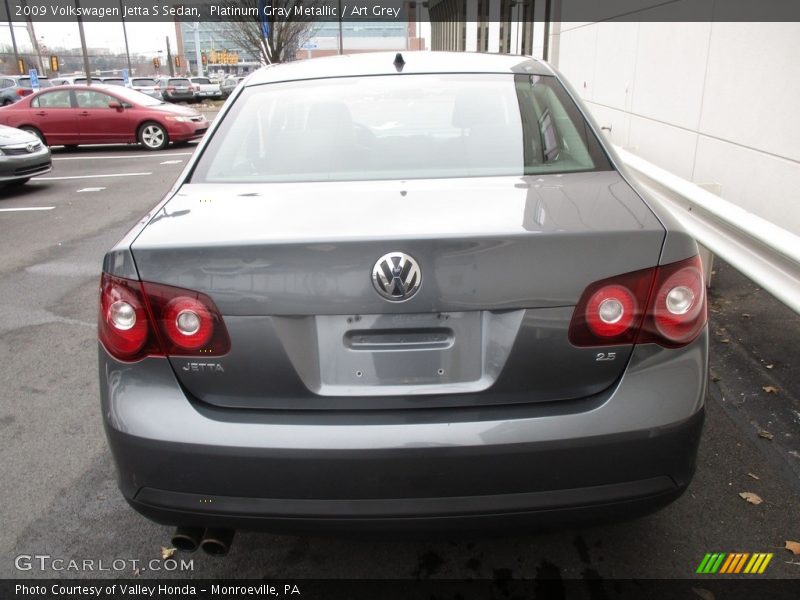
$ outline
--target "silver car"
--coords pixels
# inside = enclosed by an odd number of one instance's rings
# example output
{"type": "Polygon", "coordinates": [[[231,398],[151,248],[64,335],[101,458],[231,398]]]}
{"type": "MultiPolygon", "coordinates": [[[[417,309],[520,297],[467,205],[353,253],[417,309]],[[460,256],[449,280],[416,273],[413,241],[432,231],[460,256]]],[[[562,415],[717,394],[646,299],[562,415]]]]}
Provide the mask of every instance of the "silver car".
{"type": "Polygon", "coordinates": [[[30,132],[0,124],[0,186],[13,186],[22,185],[35,176],[44,174],[52,170],[52,163],[50,150],[37,136],[30,132]]]}
{"type": "Polygon", "coordinates": [[[103,416],[123,495],[135,509],[157,522],[178,527],[173,542],[179,547],[224,554],[237,527],[285,531],[354,531],[556,526],[639,514],[672,502],[691,482],[704,415],[708,337],[702,268],[695,241],[636,187],[569,84],[548,64],[527,57],[437,53],[365,54],[303,61],[263,69],[237,88],[171,192],[106,255],[100,292],[99,349],[103,416]]]}

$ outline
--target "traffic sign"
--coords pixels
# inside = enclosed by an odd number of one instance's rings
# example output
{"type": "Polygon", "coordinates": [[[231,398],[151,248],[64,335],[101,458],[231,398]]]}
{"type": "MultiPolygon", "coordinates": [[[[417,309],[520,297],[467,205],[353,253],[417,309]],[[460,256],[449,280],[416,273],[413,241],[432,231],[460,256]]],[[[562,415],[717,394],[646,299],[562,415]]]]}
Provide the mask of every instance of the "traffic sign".
{"type": "Polygon", "coordinates": [[[35,90],[38,90],[40,86],[39,82],[38,73],[36,69],[30,69],[29,73],[31,88],[35,90]]]}
{"type": "Polygon", "coordinates": [[[124,82],[125,86],[129,86],[130,84],[130,79],[129,72],[127,68],[123,68],[121,72],[124,82]]]}

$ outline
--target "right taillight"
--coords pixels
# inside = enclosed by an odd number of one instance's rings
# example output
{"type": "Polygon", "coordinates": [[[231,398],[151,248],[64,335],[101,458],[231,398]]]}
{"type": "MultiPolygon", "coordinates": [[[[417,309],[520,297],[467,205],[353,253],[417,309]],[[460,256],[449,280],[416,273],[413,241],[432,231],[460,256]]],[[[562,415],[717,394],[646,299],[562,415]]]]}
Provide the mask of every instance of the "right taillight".
{"type": "Polygon", "coordinates": [[[682,261],[617,276],[594,283],[587,287],[578,302],[569,329],[569,341],[576,346],[605,346],[636,343],[654,343],[671,348],[683,346],[694,340],[706,323],[706,299],[702,266],[698,255],[682,261]]]}
{"type": "Polygon", "coordinates": [[[652,342],[668,347],[679,347],[687,344],[696,338],[707,321],[707,304],[702,264],[698,255],[686,260],[658,267],[647,315],[637,342],[642,343],[652,342]]]}
{"type": "Polygon", "coordinates": [[[101,293],[98,324],[98,336],[101,343],[112,356],[122,361],[134,361],[149,356],[217,356],[227,353],[230,348],[230,342],[224,322],[214,302],[205,294],[177,287],[125,279],[103,274],[101,281],[101,293]]]}

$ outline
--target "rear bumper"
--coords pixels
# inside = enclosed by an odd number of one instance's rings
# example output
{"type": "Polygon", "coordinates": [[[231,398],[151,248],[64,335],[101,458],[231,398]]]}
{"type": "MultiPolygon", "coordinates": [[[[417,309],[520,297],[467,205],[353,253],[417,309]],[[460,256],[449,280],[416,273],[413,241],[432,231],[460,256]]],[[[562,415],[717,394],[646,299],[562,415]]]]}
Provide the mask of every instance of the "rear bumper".
{"type": "Polygon", "coordinates": [[[638,347],[625,374],[615,387],[598,396],[575,401],[510,407],[502,406],[459,410],[400,411],[375,414],[299,414],[214,408],[187,400],[165,359],[148,359],[133,366],[114,362],[101,347],[101,385],[106,431],[118,468],[120,488],[133,508],[162,524],[257,528],[279,531],[371,531],[385,529],[480,529],[525,524],[548,527],[633,516],[659,507],[677,498],[691,480],[704,416],[707,333],[679,352],[646,346],[638,347]]]}

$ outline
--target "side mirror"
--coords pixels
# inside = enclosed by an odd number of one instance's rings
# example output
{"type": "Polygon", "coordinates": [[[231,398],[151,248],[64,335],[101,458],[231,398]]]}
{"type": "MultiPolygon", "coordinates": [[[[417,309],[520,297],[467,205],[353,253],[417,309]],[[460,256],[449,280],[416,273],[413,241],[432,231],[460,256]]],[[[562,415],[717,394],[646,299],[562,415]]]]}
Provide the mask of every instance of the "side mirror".
{"type": "Polygon", "coordinates": [[[119,102],[112,101],[108,103],[108,107],[112,109],[116,109],[118,111],[122,111],[123,109],[123,105],[119,102]]]}

